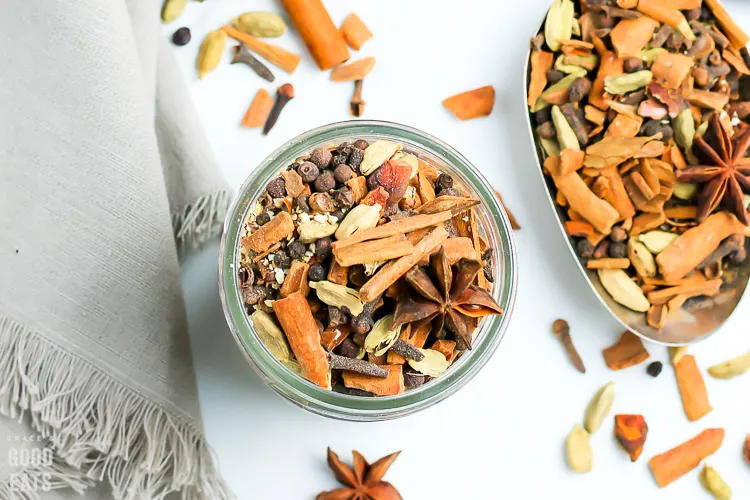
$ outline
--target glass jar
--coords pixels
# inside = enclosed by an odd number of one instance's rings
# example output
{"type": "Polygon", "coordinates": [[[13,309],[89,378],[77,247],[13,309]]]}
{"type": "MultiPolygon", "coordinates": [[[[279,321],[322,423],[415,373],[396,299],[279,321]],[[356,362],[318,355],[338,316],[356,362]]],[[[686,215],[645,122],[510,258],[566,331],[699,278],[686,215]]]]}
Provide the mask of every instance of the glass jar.
{"type": "Polygon", "coordinates": [[[468,160],[447,144],[419,130],[394,123],[375,121],[350,121],[331,124],[307,132],[289,141],[267,157],[249,177],[241,188],[228,213],[221,242],[219,258],[219,288],[226,320],[235,339],[248,361],[261,378],[278,393],[305,409],[324,416],[355,421],[378,421],[404,416],[438,403],[464,386],[489,360],[505,334],[514,305],[517,282],[517,264],[514,241],[508,217],[488,182],[468,160]],[[384,139],[402,144],[404,149],[452,176],[456,185],[465,193],[482,201],[476,210],[480,230],[493,251],[494,288],[491,293],[504,311],[503,316],[489,316],[483,319],[475,333],[472,348],[457,359],[447,372],[419,387],[394,396],[362,397],[324,390],[291,371],[275,358],[260,340],[245,312],[236,271],[239,267],[239,242],[244,221],[267,184],[296,159],[307,154],[317,146],[361,139],[369,140],[384,139]]]}

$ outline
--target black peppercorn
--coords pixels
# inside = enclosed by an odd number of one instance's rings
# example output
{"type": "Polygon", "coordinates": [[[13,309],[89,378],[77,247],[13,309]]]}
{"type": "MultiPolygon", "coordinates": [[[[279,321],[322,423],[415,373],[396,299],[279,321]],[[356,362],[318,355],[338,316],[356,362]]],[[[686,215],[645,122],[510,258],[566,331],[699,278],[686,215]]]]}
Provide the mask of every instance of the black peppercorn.
{"type": "Polygon", "coordinates": [[[623,258],[627,257],[627,245],[622,242],[614,242],[609,245],[608,249],[608,253],[611,258],[623,258]]]}
{"type": "Polygon", "coordinates": [[[348,188],[344,187],[336,191],[334,197],[334,201],[340,206],[346,208],[352,207],[354,204],[354,198],[352,193],[348,188]]]}
{"type": "Polygon", "coordinates": [[[309,213],[311,210],[308,203],[309,195],[303,194],[295,198],[295,203],[297,207],[305,213],[309,213]]]}
{"type": "Polygon", "coordinates": [[[346,165],[339,165],[334,171],[333,175],[336,181],[341,184],[344,184],[354,176],[354,173],[350,167],[346,165]]]}
{"type": "Polygon", "coordinates": [[[448,188],[442,189],[438,192],[438,196],[448,196],[461,197],[462,195],[461,191],[455,188],[451,187],[452,188],[448,188]]]}
{"type": "Polygon", "coordinates": [[[327,149],[322,147],[313,150],[310,157],[310,161],[316,165],[320,170],[328,168],[332,160],[332,153],[327,149]]]}
{"type": "Polygon", "coordinates": [[[328,305],[328,327],[336,327],[345,324],[348,320],[346,314],[340,309],[334,306],[328,305]]]}
{"type": "Polygon", "coordinates": [[[623,66],[625,73],[631,73],[642,70],[644,66],[642,60],[636,57],[631,57],[624,60],[623,66]]]}
{"type": "Polygon", "coordinates": [[[178,46],[183,46],[190,42],[191,38],[191,30],[187,27],[182,27],[177,30],[173,33],[172,39],[173,43],[178,46]]]}
{"type": "Polygon", "coordinates": [[[287,252],[283,250],[278,250],[280,251],[275,252],[273,261],[275,266],[282,269],[286,269],[290,267],[291,263],[291,257],[287,252]]]}
{"type": "Polygon", "coordinates": [[[622,242],[626,240],[628,236],[627,232],[623,228],[619,226],[614,226],[610,234],[610,239],[614,242],[622,242]]]}
{"type": "Polygon", "coordinates": [[[336,183],[335,179],[333,175],[330,171],[323,171],[314,182],[314,187],[317,192],[327,192],[335,187],[336,183]]]}
{"type": "Polygon", "coordinates": [[[363,151],[369,146],[369,142],[363,139],[357,139],[353,144],[354,147],[358,149],[363,151]]]}
{"type": "Polygon", "coordinates": [[[266,190],[272,198],[282,198],[286,196],[286,191],[285,182],[283,178],[279,177],[270,182],[267,186],[266,190]]]}
{"type": "Polygon", "coordinates": [[[319,175],[319,169],[313,162],[307,161],[299,165],[298,172],[301,177],[303,182],[307,183],[311,183],[315,181],[319,175]]]}
{"type": "Polygon", "coordinates": [[[569,88],[569,100],[572,102],[577,102],[581,101],[584,97],[588,95],[592,86],[592,82],[588,78],[582,77],[575,79],[569,88]]]}
{"type": "Polygon", "coordinates": [[[337,221],[337,222],[341,222],[344,218],[344,214],[343,210],[339,209],[331,213],[330,214],[331,217],[335,217],[337,221]]]}
{"type": "Polygon", "coordinates": [[[326,270],[322,265],[318,264],[313,264],[308,271],[308,277],[309,281],[317,282],[326,279],[326,270]]]}
{"type": "Polygon", "coordinates": [[[348,164],[353,170],[358,171],[360,165],[364,157],[364,152],[360,149],[354,148],[351,154],[350,153],[348,164]]]}
{"type": "Polygon", "coordinates": [[[663,365],[660,361],[656,361],[651,363],[647,366],[647,373],[653,377],[657,377],[661,372],[663,367],[663,365]]]}
{"type": "Polygon", "coordinates": [[[355,334],[367,334],[371,329],[374,323],[373,319],[370,314],[364,311],[352,319],[351,323],[352,329],[355,334]]]}
{"type": "Polygon", "coordinates": [[[351,143],[347,142],[342,142],[337,148],[337,150],[338,154],[344,156],[348,162],[349,157],[353,150],[354,149],[351,143]]]}
{"type": "Polygon", "coordinates": [[[255,222],[260,226],[262,226],[269,222],[271,218],[269,214],[269,213],[264,211],[256,217],[255,222]]]}
{"type": "Polygon", "coordinates": [[[332,241],[330,237],[325,237],[320,239],[315,242],[315,254],[321,262],[326,260],[330,257],[332,250],[332,241]]]}
{"type": "Polygon", "coordinates": [[[350,338],[346,338],[341,344],[334,349],[334,353],[338,354],[338,355],[350,358],[355,358],[358,356],[360,349],[358,345],[350,338]]]}
{"type": "Polygon", "coordinates": [[[287,250],[291,258],[296,259],[301,259],[304,255],[307,249],[305,245],[298,241],[294,241],[287,246],[287,250]]]}
{"type": "Polygon", "coordinates": [[[437,190],[441,190],[453,187],[454,183],[453,178],[449,175],[444,173],[440,173],[436,180],[435,187],[437,190]]]}
{"type": "Polygon", "coordinates": [[[338,154],[334,155],[331,163],[331,167],[334,168],[340,165],[343,165],[347,163],[348,157],[344,155],[343,155],[338,154]]]}
{"type": "Polygon", "coordinates": [[[594,245],[585,239],[582,239],[577,242],[576,246],[576,250],[579,256],[583,258],[588,259],[592,257],[595,249],[594,245]]]}

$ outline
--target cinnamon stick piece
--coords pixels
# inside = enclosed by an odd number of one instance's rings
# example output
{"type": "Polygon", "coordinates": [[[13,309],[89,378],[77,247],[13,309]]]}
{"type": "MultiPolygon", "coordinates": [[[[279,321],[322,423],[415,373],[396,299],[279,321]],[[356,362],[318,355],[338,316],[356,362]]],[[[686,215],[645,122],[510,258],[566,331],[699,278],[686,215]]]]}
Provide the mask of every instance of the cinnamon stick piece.
{"type": "Polygon", "coordinates": [[[436,225],[450,219],[453,215],[448,211],[444,211],[436,214],[426,215],[415,215],[415,216],[396,220],[371,229],[356,232],[348,237],[333,243],[332,247],[334,251],[353,244],[375,239],[379,239],[401,234],[408,233],[420,229],[436,225]]]}
{"type": "Polygon", "coordinates": [[[552,177],[558,189],[566,198],[570,206],[592,225],[596,230],[605,235],[610,233],[613,224],[619,219],[620,213],[607,202],[597,197],[589,188],[577,173],[573,172],[574,173],[552,177]]]}
{"type": "Polygon", "coordinates": [[[415,246],[415,251],[408,255],[392,261],[383,266],[360,290],[360,300],[364,302],[369,302],[375,299],[383,293],[412,267],[416,264],[429,252],[448,238],[448,234],[443,225],[439,225],[423,238],[415,246]]]}
{"type": "Polygon", "coordinates": [[[267,90],[261,88],[257,92],[254,98],[242,120],[241,125],[247,128],[258,128],[263,127],[274,103],[274,100],[267,90]]]}
{"type": "Polygon", "coordinates": [[[616,344],[603,350],[603,354],[606,363],[611,370],[619,370],[633,366],[641,363],[650,357],[640,338],[631,332],[626,330],[622,335],[616,344]]]}
{"type": "Polygon", "coordinates": [[[383,365],[382,368],[388,371],[388,376],[385,378],[362,374],[350,371],[344,371],[342,375],[345,387],[362,390],[381,396],[400,394],[405,391],[403,372],[403,366],[399,364],[396,365],[383,365]]]}
{"type": "Polygon", "coordinates": [[[350,54],[344,38],[333,22],[321,0],[281,0],[282,5],[304,42],[307,48],[320,70],[327,70],[349,59],[350,54]]]}
{"type": "Polygon", "coordinates": [[[375,57],[370,56],[344,65],[338,66],[331,71],[329,80],[338,82],[363,80],[372,70],[375,66],[376,61],[375,57]]]}
{"type": "Polygon", "coordinates": [[[273,302],[273,309],[306,379],[315,384],[325,389],[331,390],[329,365],[326,354],[320,343],[320,337],[318,328],[307,300],[300,292],[295,292],[287,297],[273,302]]]}
{"type": "Polygon", "coordinates": [[[681,235],[664,250],[656,256],[656,261],[659,266],[659,270],[664,280],[671,281],[680,279],[694,269],[717,248],[725,238],[742,229],[741,225],[733,214],[723,211],[710,215],[702,224],[690,229],[681,235]]]}
{"type": "Polygon", "coordinates": [[[694,356],[690,355],[685,355],[674,366],[675,372],[684,410],[689,421],[696,421],[712,411],[703,377],[697,366],[694,356]]]}
{"type": "Polygon", "coordinates": [[[347,44],[354,50],[359,50],[364,43],[373,37],[373,34],[356,13],[350,13],[341,25],[341,32],[347,44]]]}
{"type": "Polygon", "coordinates": [[[286,212],[281,212],[272,218],[269,222],[262,226],[250,235],[242,238],[241,243],[244,248],[259,254],[266,251],[275,244],[292,234],[294,230],[294,225],[291,215],[286,212]]]}
{"type": "Polygon", "coordinates": [[[262,57],[272,64],[291,74],[295,71],[301,59],[300,56],[284,49],[282,47],[267,43],[240,31],[229,25],[224,25],[221,28],[227,35],[242,43],[249,49],[262,57]]]}
{"type": "Polygon", "coordinates": [[[660,487],[665,487],[699,465],[702,460],[715,453],[721,447],[725,434],[724,428],[712,428],[705,431],[688,441],[662,454],[655,456],[648,462],[656,481],[660,487]]]}
{"type": "Polygon", "coordinates": [[[414,247],[406,238],[403,234],[399,234],[390,237],[368,241],[348,246],[334,250],[334,256],[339,265],[350,267],[355,265],[389,260],[407,255],[414,251],[414,247]]]}
{"type": "Polygon", "coordinates": [[[494,107],[495,97],[495,91],[493,86],[487,86],[458,94],[450,97],[443,100],[443,105],[460,120],[466,120],[489,115],[494,107]]]}

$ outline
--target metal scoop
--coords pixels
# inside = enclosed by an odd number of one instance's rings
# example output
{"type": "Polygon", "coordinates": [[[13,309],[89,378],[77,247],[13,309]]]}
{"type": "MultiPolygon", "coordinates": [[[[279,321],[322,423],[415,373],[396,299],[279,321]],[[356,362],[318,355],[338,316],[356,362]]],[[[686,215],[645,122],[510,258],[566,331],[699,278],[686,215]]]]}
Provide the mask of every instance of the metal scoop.
{"type": "MultiPolygon", "coordinates": [[[[715,333],[730,316],[740,301],[750,278],[750,259],[739,266],[731,266],[723,271],[721,291],[714,297],[696,297],[688,300],[681,309],[670,313],[664,327],[658,330],[647,324],[645,313],[633,311],[617,303],[603,287],[595,270],[586,269],[586,261],[576,254],[572,239],[566,233],[564,223],[567,219],[566,214],[555,202],[555,188],[553,180],[543,174],[542,166],[545,156],[533,126],[530,113],[526,113],[527,126],[536,153],[537,163],[536,167],[542,180],[547,199],[556,216],[559,227],[565,238],[568,248],[577,266],[600,301],[623,326],[643,338],[658,343],[668,345],[682,345],[694,343],[704,339],[715,333]]],[[[524,73],[523,100],[525,108],[530,74],[529,53],[527,55],[524,73]]],[[[745,242],[746,249],[750,252],[750,237],[745,242]]],[[[542,32],[544,20],[537,32],[542,32]]]]}

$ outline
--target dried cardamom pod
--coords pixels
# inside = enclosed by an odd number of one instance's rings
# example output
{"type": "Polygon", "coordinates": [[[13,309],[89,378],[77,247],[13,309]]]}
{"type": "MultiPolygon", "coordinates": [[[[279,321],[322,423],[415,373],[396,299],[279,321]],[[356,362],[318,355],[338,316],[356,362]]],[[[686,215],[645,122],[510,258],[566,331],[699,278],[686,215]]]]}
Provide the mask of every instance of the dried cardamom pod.
{"type": "Polygon", "coordinates": [[[556,140],[550,139],[540,138],[539,141],[546,156],[547,157],[560,156],[560,148],[556,140]]]}
{"type": "Polygon", "coordinates": [[[691,109],[687,108],[680,113],[673,121],[674,138],[676,143],[684,150],[690,150],[692,147],[694,137],[696,133],[695,122],[691,109]]]}
{"type": "Polygon", "coordinates": [[[569,89],[575,80],[580,77],[586,75],[582,75],[575,73],[565,77],[545,90],[537,100],[534,106],[531,110],[532,114],[550,106],[552,104],[545,100],[543,96],[547,95],[556,94],[559,90],[569,89]]]}
{"type": "Polygon", "coordinates": [[[704,488],[717,500],[731,500],[732,493],[729,485],[725,482],[714,468],[705,464],[704,467],[701,471],[700,476],[700,481],[704,488]]]}
{"type": "Polygon", "coordinates": [[[321,222],[313,219],[308,221],[300,223],[297,228],[299,235],[298,241],[308,244],[335,233],[339,225],[338,223],[328,222],[321,222]]]}
{"type": "Polygon", "coordinates": [[[605,90],[612,94],[621,95],[638,90],[646,86],[653,78],[653,73],[648,70],[637,71],[637,72],[610,77],[605,78],[605,90]]]}
{"type": "Polygon", "coordinates": [[[640,234],[638,237],[639,241],[644,244],[649,251],[653,254],[658,254],[668,247],[675,240],[680,236],[674,233],[658,230],[653,230],[640,234]]]}
{"type": "Polygon", "coordinates": [[[722,379],[729,379],[744,374],[750,370],[750,352],[747,353],[711,367],[707,370],[712,377],[722,379]]]}
{"type": "Polygon", "coordinates": [[[401,326],[392,329],[393,315],[387,315],[375,322],[375,323],[365,339],[364,347],[365,351],[373,353],[377,356],[383,355],[398,338],[401,330],[401,326]]]}
{"type": "Polygon", "coordinates": [[[647,312],[650,306],[650,303],[640,287],[634,282],[630,278],[622,269],[598,269],[598,276],[602,285],[616,302],[637,312],[647,312]]]}
{"type": "Polygon", "coordinates": [[[554,65],[557,70],[564,73],[571,75],[576,75],[577,77],[581,77],[586,76],[587,72],[585,68],[575,65],[564,63],[565,55],[560,55],[556,60],[554,65]]]}
{"type": "Polygon", "coordinates": [[[588,432],[576,424],[567,437],[566,442],[566,453],[569,466],[574,472],[583,473],[591,471],[593,463],[593,452],[590,441],[590,436],[588,432]]]}
{"type": "Polygon", "coordinates": [[[584,427],[589,434],[593,435],[600,427],[609,414],[613,405],[615,394],[613,382],[610,382],[598,390],[590,402],[586,410],[584,418],[584,427]]]}
{"type": "Polygon", "coordinates": [[[687,352],[688,348],[687,346],[669,346],[669,352],[672,364],[676,365],[680,360],[687,352]]]}
{"type": "Polygon", "coordinates": [[[640,50],[636,57],[648,64],[653,64],[661,53],[667,52],[667,50],[663,48],[659,47],[644,49],[640,50]]]}
{"type": "Polygon", "coordinates": [[[256,37],[267,38],[279,37],[285,33],[287,29],[285,22],[279,15],[269,12],[257,12],[246,12],[232,19],[231,21],[234,27],[240,31],[256,37]]]}
{"type": "Polygon", "coordinates": [[[162,21],[167,24],[172,22],[179,18],[185,8],[187,4],[187,0],[165,0],[162,10],[161,15],[162,21]]]}
{"type": "Polygon", "coordinates": [[[377,140],[368,146],[364,152],[364,157],[360,165],[360,171],[362,175],[368,175],[373,172],[385,162],[391,158],[396,152],[402,149],[401,145],[396,143],[384,140],[377,140]]]}
{"type": "Polygon", "coordinates": [[[377,204],[371,205],[360,204],[351,209],[345,216],[338,227],[335,232],[335,236],[337,240],[342,240],[353,234],[357,231],[361,231],[376,227],[380,217],[381,205],[377,204]]]}
{"type": "Polygon", "coordinates": [[[431,349],[425,349],[417,348],[424,355],[423,359],[419,361],[412,359],[408,359],[407,362],[411,368],[423,374],[433,377],[438,377],[447,370],[451,363],[446,358],[443,354],[438,351],[431,349]]]}
{"type": "Polygon", "coordinates": [[[285,335],[281,329],[269,314],[260,310],[256,310],[250,317],[256,332],[264,345],[281,363],[286,364],[294,358],[285,335]]]}
{"type": "Polygon", "coordinates": [[[573,31],[574,15],[575,6],[571,0],[554,0],[547,14],[545,24],[545,40],[548,47],[554,52],[559,51],[562,46],[561,42],[571,39],[573,31]]]}
{"type": "Polygon", "coordinates": [[[226,44],[227,35],[221,28],[208,33],[201,44],[196,61],[196,67],[198,71],[199,80],[217,67],[223,54],[226,44]]]}
{"type": "Polygon", "coordinates": [[[552,120],[556,129],[558,141],[562,149],[572,149],[580,152],[580,145],[574,130],[568,122],[559,106],[553,106],[551,112],[552,120]]]}
{"type": "Polygon", "coordinates": [[[673,195],[677,198],[687,201],[691,200],[697,195],[698,191],[698,185],[691,183],[683,183],[679,182],[674,185],[673,191],[673,195]]]}
{"type": "Polygon", "coordinates": [[[312,281],[308,285],[315,290],[319,300],[328,305],[339,308],[348,307],[350,315],[357,316],[363,311],[363,305],[359,297],[359,292],[353,289],[328,281],[324,280],[316,282],[312,281]]]}
{"type": "Polygon", "coordinates": [[[635,268],[638,275],[642,277],[652,277],[656,276],[657,272],[656,262],[653,256],[645,245],[639,241],[636,237],[632,237],[628,240],[627,247],[628,257],[635,268]]]}

